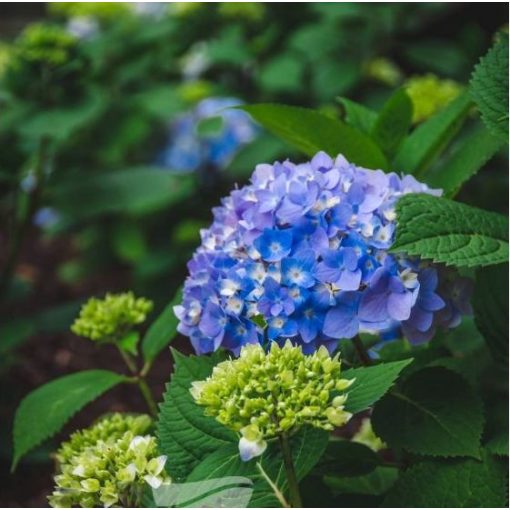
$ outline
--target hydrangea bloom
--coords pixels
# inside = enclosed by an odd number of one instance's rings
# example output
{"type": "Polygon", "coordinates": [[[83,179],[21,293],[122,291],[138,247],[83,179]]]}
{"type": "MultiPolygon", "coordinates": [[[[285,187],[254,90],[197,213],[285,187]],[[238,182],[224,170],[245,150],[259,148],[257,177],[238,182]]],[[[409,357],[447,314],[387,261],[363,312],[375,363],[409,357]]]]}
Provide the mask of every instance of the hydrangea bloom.
{"type": "Polygon", "coordinates": [[[232,98],[209,98],[199,102],[193,111],[178,118],[171,126],[168,145],[159,157],[160,164],[176,171],[191,172],[208,165],[220,169],[228,164],[240,147],[252,141],[257,133],[257,128],[249,115],[240,110],[231,109],[231,107],[240,105],[242,101],[232,98]],[[221,117],[222,123],[217,132],[200,135],[197,131],[197,126],[201,121],[214,117],[221,117]]]}
{"type": "Polygon", "coordinates": [[[59,465],[59,473],[55,477],[56,489],[48,499],[51,507],[69,507],[78,506],[85,507],[136,506],[139,502],[145,483],[155,488],[164,483],[170,483],[170,479],[164,470],[167,456],[158,456],[155,436],[147,435],[152,426],[152,421],[148,415],[131,416],[117,413],[100,421],[90,428],[74,433],[68,441],[63,443],[56,455],[59,465]]]}
{"type": "Polygon", "coordinates": [[[357,167],[340,155],[334,160],[321,151],[309,162],[300,165],[289,162],[258,165],[248,186],[233,191],[214,212],[214,222],[210,228],[201,232],[202,243],[188,265],[190,274],[185,283],[183,304],[174,310],[180,320],[179,331],[190,338],[197,353],[206,353],[222,347],[237,353],[244,344],[291,340],[302,345],[305,352],[313,352],[320,344],[334,349],[339,339],[355,337],[360,331],[381,332],[400,326],[411,342],[430,340],[438,326],[451,327],[457,325],[461,313],[469,312],[469,281],[457,277],[447,268],[388,252],[394,240],[396,221],[395,205],[398,198],[407,193],[441,194],[441,190],[432,190],[412,177],[357,167]]]}
{"type": "Polygon", "coordinates": [[[333,397],[333,392],[343,392],[354,380],[341,379],[341,364],[338,354],[332,358],[324,346],[311,356],[305,356],[299,346],[293,346],[289,341],[281,348],[274,342],[267,353],[259,344],[244,346],[238,359],[225,361],[217,365],[207,380],[193,382],[191,392],[197,403],[205,407],[205,413],[216,418],[219,422],[241,434],[239,445],[242,460],[248,460],[263,453],[267,445],[266,440],[282,434],[292,433],[304,425],[330,430],[347,422],[352,415],[344,410],[347,394],[339,394],[333,397]]]}
{"type": "Polygon", "coordinates": [[[145,298],[136,298],[132,292],[117,294],[111,294],[107,293],[103,299],[92,298],[88,300],[82,308],[80,314],[71,327],[72,332],[95,341],[111,341],[118,340],[129,331],[131,327],[144,322],[153,305],[151,301],[145,298]]]}

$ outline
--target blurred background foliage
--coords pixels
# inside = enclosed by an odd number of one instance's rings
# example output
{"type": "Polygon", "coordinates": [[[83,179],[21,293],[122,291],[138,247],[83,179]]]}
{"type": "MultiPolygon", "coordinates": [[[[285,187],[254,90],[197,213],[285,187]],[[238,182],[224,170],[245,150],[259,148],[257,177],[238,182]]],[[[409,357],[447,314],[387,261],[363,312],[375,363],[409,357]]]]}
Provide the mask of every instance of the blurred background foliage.
{"type": "MultiPolygon", "coordinates": [[[[0,11],[0,218],[0,376],[5,382],[22,378],[21,393],[60,372],[75,369],[65,352],[66,332],[84,298],[114,290],[131,289],[156,301],[154,316],[166,305],[186,275],[185,264],[199,241],[199,229],[210,224],[211,208],[236,183],[243,184],[257,163],[299,155],[254,124],[244,112],[226,107],[242,103],[275,102],[318,108],[328,115],[348,119],[358,114],[353,100],[377,111],[396,88],[406,87],[414,105],[414,123],[419,125],[462,92],[473,66],[491,45],[494,32],[507,27],[506,4],[420,3],[409,4],[315,3],[76,3],[41,4],[1,4],[0,11]]],[[[504,153],[490,162],[463,190],[461,200],[489,209],[507,212],[508,162],[504,153]]],[[[2,411],[2,423],[10,422],[10,411],[2,411]]],[[[18,400],[17,390],[1,398],[18,400]]],[[[9,456],[9,446],[3,443],[2,456],[9,456]]]]}

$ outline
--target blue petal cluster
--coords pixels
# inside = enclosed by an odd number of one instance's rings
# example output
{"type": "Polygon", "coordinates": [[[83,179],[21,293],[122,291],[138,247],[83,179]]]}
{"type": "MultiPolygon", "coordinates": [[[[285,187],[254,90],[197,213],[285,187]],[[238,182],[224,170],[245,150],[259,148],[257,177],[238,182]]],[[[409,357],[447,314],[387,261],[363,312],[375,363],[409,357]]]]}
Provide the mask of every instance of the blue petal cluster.
{"type": "Polygon", "coordinates": [[[332,350],[340,339],[353,337],[361,331],[383,333],[399,326],[411,342],[429,341],[438,326],[453,327],[459,323],[461,315],[469,313],[470,281],[459,277],[446,267],[387,253],[394,240],[396,220],[395,205],[398,198],[407,193],[441,194],[441,190],[432,190],[412,177],[361,168],[349,163],[342,155],[334,159],[320,151],[310,162],[299,164],[288,162],[257,165],[249,185],[231,192],[214,211],[214,222],[210,228],[201,232],[202,242],[188,266],[190,274],[185,283],[183,304],[174,308],[180,321],[179,332],[190,337],[197,354],[206,353],[222,347],[238,353],[243,345],[250,343],[284,342],[288,338],[303,347],[304,352],[312,352],[322,344],[332,350]]]}
{"type": "Polygon", "coordinates": [[[226,166],[241,147],[250,142],[257,136],[258,128],[247,113],[231,108],[243,104],[239,100],[232,98],[208,98],[198,103],[194,110],[178,118],[170,127],[169,137],[167,146],[157,159],[160,164],[173,170],[185,172],[192,172],[203,166],[210,165],[216,168],[220,169],[226,166]],[[216,133],[201,136],[197,131],[198,122],[213,117],[222,117],[222,128],[216,133]]]}

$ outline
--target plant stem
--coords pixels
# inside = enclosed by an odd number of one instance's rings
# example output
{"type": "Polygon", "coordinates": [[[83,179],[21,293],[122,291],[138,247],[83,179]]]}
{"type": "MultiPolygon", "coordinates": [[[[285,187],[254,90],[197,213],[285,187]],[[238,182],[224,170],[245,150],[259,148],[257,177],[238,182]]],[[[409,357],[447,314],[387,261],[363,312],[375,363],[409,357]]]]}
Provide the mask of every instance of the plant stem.
{"type": "Polygon", "coordinates": [[[300,508],[303,506],[299,489],[299,486],[295,470],[290,446],[287,435],[281,434],[279,438],[287,479],[289,490],[289,499],[291,507],[300,508]]]}
{"type": "Polygon", "coordinates": [[[361,363],[366,366],[371,365],[372,361],[368,354],[364,345],[359,335],[356,335],[352,340],[357,355],[361,363]]]}
{"type": "Polygon", "coordinates": [[[129,354],[124,351],[121,347],[117,345],[118,350],[121,356],[129,369],[133,374],[137,374],[137,368],[135,363],[129,355],[129,354]]]}
{"type": "Polygon", "coordinates": [[[148,371],[148,367],[144,366],[145,370],[143,369],[139,374],[135,363],[131,357],[121,347],[117,345],[120,354],[123,359],[131,372],[136,376],[133,381],[137,384],[144,399],[152,416],[156,417],[158,412],[158,408],[156,403],[153,398],[149,387],[145,379],[145,376],[148,371]]]}
{"type": "MultiPolygon", "coordinates": [[[[37,210],[42,192],[45,168],[47,163],[49,141],[46,137],[40,139],[34,173],[36,181],[35,188],[29,192],[28,203],[25,211],[20,218],[15,218],[6,260],[4,267],[0,274],[0,298],[9,288],[14,272],[25,236],[31,225],[33,216],[37,210]]],[[[19,211],[15,211],[16,216],[19,211]]]]}
{"type": "Polygon", "coordinates": [[[276,497],[284,508],[291,508],[284,496],[276,485],[271,479],[265,471],[262,466],[260,462],[257,462],[256,465],[262,476],[271,488],[273,491],[276,497]]]}
{"type": "Polygon", "coordinates": [[[146,402],[149,409],[150,413],[153,417],[156,417],[158,413],[158,409],[157,405],[152,396],[151,392],[147,383],[144,378],[138,378],[138,385],[143,396],[146,402]]]}

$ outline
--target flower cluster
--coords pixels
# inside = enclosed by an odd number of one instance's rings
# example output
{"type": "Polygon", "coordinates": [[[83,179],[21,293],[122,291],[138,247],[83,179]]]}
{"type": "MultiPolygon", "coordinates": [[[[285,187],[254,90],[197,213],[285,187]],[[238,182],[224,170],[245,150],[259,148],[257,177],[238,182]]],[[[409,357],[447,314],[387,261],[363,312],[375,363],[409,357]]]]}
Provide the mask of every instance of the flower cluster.
{"type": "Polygon", "coordinates": [[[210,228],[201,232],[202,243],[188,265],[190,275],[185,282],[183,303],[174,309],[180,321],[178,330],[189,337],[198,354],[210,352],[222,347],[238,353],[243,345],[251,343],[283,342],[287,339],[302,345],[305,352],[312,352],[321,344],[333,349],[341,338],[353,338],[361,331],[380,332],[400,325],[410,342],[430,340],[438,326],[449,327],[457,325],[461,314],[469,312],[469,281],[457,277],[447,269],[418,259],[388,253],[395,235],[397,198],[408,193],[442,194],[439,190],[432,190],[412,177],[357,167],[339,156],[334,160],[321,151],[309,163],[295,164],[288,162],[258,165],[248,186],[233,191],[214,212],[214,222],[210,228]]]}
{"type": "Polygon", "coordinates": [[[143,323],[153,306],[152,302],[144,298],[136,298],[132,292],[117,294],[111,294],[107,293],[103,299],[91,298],[87,302],[82,308],[79,316],[72,325],[71,330],[76,334],[90,339],[96,341],[113,341],[119,339],[130,330],[132,326],[143,323]]]}
{"type": "Polygon", "coordinates": [[[213,369],[212,376],[205,380],[192,383],[191,393],[198,404],[205,407],[205,414],[215,417],[218,421],[242,435],[239,446],[242,459],[247,460],[262,453],[266,447],[266,440],[282,434],[291,434],[304,425],[330,430],[347,422],[351,416],[343,407],[348,395],[339,393],[348,388],[353,380],[340,379],[341,365],[338,354],[332,358],[324,346],[311,356],[304,355],[301,348],[287,341],[282,348],[274,342],[267,353],[259,344],[245,346],[241,351],[239,358],[222,362],[213,369]]]}
{"type": "Polygon", "coordinates": [[[232,98],[210,98],[200,101],[193,111],[178,118],[171,126],[168,145],[158,159],[161,164],[173,170],[191,172],[208,165],[220,169],[226,166],[240,148],[254,139],[257,133],[257,128],[249,116],[243,111],[231,108],[242,104],[239,100],[232,98]],[[196,128],[207,119],[217,121],[217,125],[207,133],[200,134],[196,128]]]}
{"type": "Polygon", "coordinates": [[[170,483],[170,479],[164,470],[166,456],[158,456],[155,437],[145,434],[152,428],[152,421],[149,416],[143,415],[136,416],[122,415],[117,413],[102,420],[90,428],[74,433],[68,442],[64,442],[56,455],[59,465],[59,473],[55,477],[56,488],[48,499],[51,507],[71,507],[75,506],[88,507],[135,506],[139,501],[146,483],[155,489],[165,483],[170,483]]]}
{"type": "Polygon", "coordinates": [[[418,123],[427,119],[446,106],[460,94],[463,88],[460,84],[452,80],[440,79],[435,75],[431,74],[421,76],[416,76],[408,80],[405,87],[408,95],[409,95],[413,104],[413,122],[418,123]]]}

